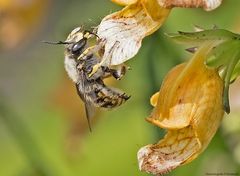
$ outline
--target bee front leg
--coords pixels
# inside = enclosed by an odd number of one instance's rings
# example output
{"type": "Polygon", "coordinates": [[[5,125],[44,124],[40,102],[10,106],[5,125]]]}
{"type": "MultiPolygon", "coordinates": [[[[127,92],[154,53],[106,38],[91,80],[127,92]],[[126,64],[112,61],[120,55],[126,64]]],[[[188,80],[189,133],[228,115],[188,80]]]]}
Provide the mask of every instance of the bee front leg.
{"type": "Polygon", "coordinates": [[[103,47],[102,44],[96,44],[98,45],[94,45],[89,47],[85,49],[77,59],[78,60],[80,60],[87,56],[92,54],[97,53],[100,51],[101,51],[102,47],[103,47]]]}
{"type": "Polygon", "coordinates": [[[77,59],[78,60],[80,60],[89,55],[92,55],[93,51],[94,53],[95,47],[96,46],[93,46],[86,48],[82,53],[77,59]]]}
{"type": "MultiPolygon", "coordinates": [[[[92,55],[93,53],[97,53],[101,50],[102,46],[100,45],[95,45],[93,46],[92,46],[84,50],[82,54],[78,57],[78,60],[82,59],[88,56],[88,55],[92,55]]],[[[101,66],[101,63],[96,63],[98,64],[93,65],[91,73],[88,74],[89,77],[91,77],[98,71],[101,66]]]]}

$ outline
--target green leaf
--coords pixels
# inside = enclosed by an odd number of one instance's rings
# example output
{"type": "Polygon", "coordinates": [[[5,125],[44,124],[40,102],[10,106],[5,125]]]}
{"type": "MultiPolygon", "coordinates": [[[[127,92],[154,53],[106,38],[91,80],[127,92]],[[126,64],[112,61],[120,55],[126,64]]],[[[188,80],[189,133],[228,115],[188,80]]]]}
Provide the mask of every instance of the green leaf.
{"type": "Polygon", "coordinates": [[[237,65],[235,67],[233,72],[231,76],[230,82],[233,83],[238,77],[239,75],[240,77],[240,61],[238,61],[237,65]]]}
{"type": "Polygon", "coordinates": [[[223,29],[209,29],[211,30],[206,30],[198,32],[185,32],[179,31],[178,34],[169,33],[167,34],[166,35],[171,38],[175,41],[179,43],[181,43],[191,45],[198,46],[204,42],[206,41],[213,40],[240,40],[240,35],[239,35],[223,29]]]}
{"type": "Polygon", "coordinates": [[[236,44],[237,46],[239,43],[239,41],[236,41],[228,40],[221,43],[215,47],[211,50],[207,57],[206,64],[206,65],[210,67],[219,68],[221,66],[228,64],[230,59],[235,52],[236,48],[236,44]]]}

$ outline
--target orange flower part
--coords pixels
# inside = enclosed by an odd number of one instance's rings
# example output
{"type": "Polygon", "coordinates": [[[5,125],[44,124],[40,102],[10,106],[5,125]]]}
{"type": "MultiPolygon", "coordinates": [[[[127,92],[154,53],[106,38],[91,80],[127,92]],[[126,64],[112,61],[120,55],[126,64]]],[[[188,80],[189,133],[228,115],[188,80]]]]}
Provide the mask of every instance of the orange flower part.
{"type": "Polygon", "coordinates": [[[224,113],[222,100],[223,82],[216,69],[208,68],[204,63],[208,51],[212,48],[213,44],[206,44],[201,48],[199,49],[188,63],[181,64],[173,68],[167,75],[159,92],[153,95],[151,99],[151,104],[155,107],[152,114],[146,119],[151,123],[167,130],[165,137],[156,144],[150,144],[140,149],[138,153],[138,158],[140,170],[155,174],[164,174],[179,166],[190,162],[198,156],[208,145],[218,128],[222,119],[224,113]]]}
{"type": "Polygon", "coordinates": [[[105,17],[101,22],[99,26],[97,31],[97,35],[102,39],[102,43],[104,47],[104,53],[102,61],[99,65],[103,65],[107,66],[112,65],[117,65],[121,64],[135,56],[140,48],[143,38],[151,34],[157,30],[161,27],[168,16],[170,12],[172,7],[191,7],[196,8],[200,7],[206,10],[212,10],[219,6],[222,0],[111,0],[118,4],[126,6],[126,7],[119,11],[111,14],[105,17]]]}

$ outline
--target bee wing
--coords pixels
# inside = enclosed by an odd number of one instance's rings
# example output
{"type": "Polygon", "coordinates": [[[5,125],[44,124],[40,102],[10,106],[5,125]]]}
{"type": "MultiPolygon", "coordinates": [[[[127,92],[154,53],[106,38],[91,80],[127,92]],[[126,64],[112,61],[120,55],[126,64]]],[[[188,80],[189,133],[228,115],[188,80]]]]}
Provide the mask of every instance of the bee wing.
{"type": "Polygon", "coordinates": [[[76,86],[78,94],[83,101],[85,105],[86,119],[87,117],[88,125],[91,132],[91,118],[94,116],[95,112],[95,107],[90,96],[89,96],[92,91],[92,87],[90,83],[88,81],[84,73],[80,73],[80,80],[77,84],[76,82],[76,86]]]}
{"type": "Polygon", "coordinates": [[[91,124],[91,119],[95,114],[95,108],[91,102],[87,101],[85,101],[85,107],[86,117],[88,122],[89,130],[92,131],[91,124]]]}

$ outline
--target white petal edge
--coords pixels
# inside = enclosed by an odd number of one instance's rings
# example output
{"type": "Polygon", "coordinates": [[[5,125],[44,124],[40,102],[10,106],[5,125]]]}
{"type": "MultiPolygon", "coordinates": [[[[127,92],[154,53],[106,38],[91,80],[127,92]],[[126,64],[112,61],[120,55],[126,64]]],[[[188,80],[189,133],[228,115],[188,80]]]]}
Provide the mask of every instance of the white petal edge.
{"type": "Polygon", "coordinates": [[[177,167],[183,164],[188,162],[188,160],[191,160],[197,156],[201,151],[201,144],[199,140],[195,136],[191,127],[183,129],[174,131],[170,131],[165,135],[164,139],[160,140],[157,144],[152,144],[142,147],[138,152],[137,156],[140,170],[150,173],[154,175],[159,175],[165,174],[171,171],[177,167]]]}
{"type": "Polygon", "coordinates": [[[135,4],[131,6],[136,6],[133,10],[126,15],[123,11],[128,10],[129,6],[121,11],[111,14],[105,17],[100,24],[98,28],[97,35],[104,41],[105,49],[101,65],[109,66],[110,65],[117,65],[121,64],[130,59],[136,55],[141,46],[142,40],[150,31],[156,28],[160,25],[159,22],[153,21],[150,16],[148,16],[142,6],[135,4]]]}
{"type": "Polygon", "coordinates": [[[159,5],[163,7],[175,7],[192,8],[197,8],[202,7],[204,10],[209,11],[216,9],[217,7],[221,5],[222,1],[223,0],[191,0],[193,1],[185,0],[158,0],[159,5]]]}
{"type": "Polygon", "coordinates": [[[215,9],[221,5],[222,1],[223,0],[205,0],[206,6],[204,9],[207,11],[210,11],[215,9]]]}

